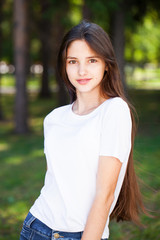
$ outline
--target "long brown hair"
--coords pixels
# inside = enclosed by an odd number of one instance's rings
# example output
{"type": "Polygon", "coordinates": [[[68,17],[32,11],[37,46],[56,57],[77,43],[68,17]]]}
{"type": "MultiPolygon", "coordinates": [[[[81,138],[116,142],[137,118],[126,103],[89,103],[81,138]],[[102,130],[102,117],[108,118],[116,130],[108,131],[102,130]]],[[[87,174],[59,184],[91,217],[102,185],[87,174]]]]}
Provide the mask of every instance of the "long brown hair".
{"type": "Polygon", "coordinates": [[[101,82],[101,92],[104,97],[120,97],[127,102],[130,109],[132,121],[132,145],[130,153],[126,172],[121,190],[115,208],[111,214],[111,218],[116,218],[117,221],[122,220],[131,220],[136,223],[139,223],[139,214],[140,210],[145,211],[142,200],[135,173],[133,159],[133,149],[136,127],[134,115],[134,109],[125,96],[124,91],[120,77],[119,71],[113,48],[110,39],[108,35],[101,27],[96,24],[85,21],[82,21],[80,24],[74,27],[64,36],[59,52],[57,62],[57,73],[61,79],[65,82],[71,98],[71,102],[75,101],[77,97],[75,88],[70,82],[67,75],[66,70],[66,58],[67,50],[72,41],[79,40],[85,40],[88,45],[97,53],[103,58],[108,68],[107,72],[104,73],[104,76],[101,82]]]}

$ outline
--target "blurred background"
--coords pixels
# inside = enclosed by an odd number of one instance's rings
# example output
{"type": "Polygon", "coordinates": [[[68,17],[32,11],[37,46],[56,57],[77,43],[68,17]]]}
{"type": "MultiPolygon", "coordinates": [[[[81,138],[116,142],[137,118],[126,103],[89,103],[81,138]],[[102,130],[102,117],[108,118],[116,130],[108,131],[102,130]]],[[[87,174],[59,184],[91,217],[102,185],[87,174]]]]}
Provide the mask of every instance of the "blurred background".
{"type": "Polygon", "coordinates": [[[0,0],[0,240],[18,240],[22,223],[29,209],[39,194],[43,184],[46,167],[45,158],[43,151],[43,118],[55,107],[69,103],[69,99],[63,84],[57,77],[55,71],[57,51],[62,38],[66,31],[83,19],[87,19],[100,25],[108,32],[113,44],[118,61],[124,86],[128,93],[129,98],[137,110],[139,121],[134,153],[135,165],[144,199],[145,206],[149,209],[154,218],[141,215],[142,222],[145,226],[138,227],[131,223],[116,223],[112,221],[110,225],[111,231],[110,239],[119,240],[160,240],[160,234],[160,117],[160,1],[153,0],[48,0],[0,0]]]}

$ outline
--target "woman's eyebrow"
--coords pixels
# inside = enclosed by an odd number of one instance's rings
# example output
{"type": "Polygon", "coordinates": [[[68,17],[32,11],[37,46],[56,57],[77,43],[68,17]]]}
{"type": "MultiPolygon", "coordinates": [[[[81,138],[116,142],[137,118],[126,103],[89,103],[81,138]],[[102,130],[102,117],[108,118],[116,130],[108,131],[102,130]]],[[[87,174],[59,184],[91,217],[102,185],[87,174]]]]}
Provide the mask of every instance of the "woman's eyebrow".
{"type": "MultiPolygon", "coordinates": [[[[95,58],[100,58],[100,56],[90,56],[85,58],[88,58],[86,59],[95,58]]],[[[68,56],[67,59],[78,59],[78,58],[70,56],[68,56]]]]}
{"type": "Polygon", "coordinates": [[[67,59],[78,59],[76,57],[68,56],[67,59]]]}
{"type": "Polygon", "coordinates": [[[92,56],[86,58],[100,58],[100,56],[96,55],[98,56],[92,56]]]}

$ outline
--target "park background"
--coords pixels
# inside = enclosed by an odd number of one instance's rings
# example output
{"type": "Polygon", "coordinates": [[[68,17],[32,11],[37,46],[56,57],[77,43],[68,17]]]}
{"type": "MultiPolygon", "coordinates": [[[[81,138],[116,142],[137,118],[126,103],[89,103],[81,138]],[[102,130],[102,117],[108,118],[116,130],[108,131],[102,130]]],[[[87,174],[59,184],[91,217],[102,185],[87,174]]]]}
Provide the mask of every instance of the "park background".
{"type": "Polygon", "coordinates": [[[43,150],[43,118],[54,108],[68,103],[69,99],[63,84],[55,74],[56,56],[59,44],[66,31],[83,19],[88,19],[102,26],[110,35],[118,61],[124,86],[128,93],[128,97],[136,108],[139,117],[138,130],[135,143],[134,157],[135,161],[135,168],[138,176],[146,207],[154,217],[141,216],[142,223],[146,226],[138,227],[132,223],[125,222],[121,223],[111,222],[111,240],[160,240],[160,234],[160,149],[160,1],[154,0],[68,0],[0,0],[0,7],[0,240],[14,240],[19,239],[19,234],[24,219],[29,209],[39,194],[44,180],[46,165],[43,150]]]}

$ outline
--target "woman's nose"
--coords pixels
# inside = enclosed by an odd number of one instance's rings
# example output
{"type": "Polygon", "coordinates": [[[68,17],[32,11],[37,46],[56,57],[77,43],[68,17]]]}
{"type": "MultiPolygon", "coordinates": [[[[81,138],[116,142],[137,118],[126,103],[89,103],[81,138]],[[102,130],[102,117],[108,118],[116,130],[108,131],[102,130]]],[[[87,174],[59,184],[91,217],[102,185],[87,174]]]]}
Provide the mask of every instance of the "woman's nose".
{"type": "Polygon", "coordinates": [[[82,76],[86,75],[87,71],[86,65],[84,64],[79,64],[78,73],[81,77],[82,76]]]}

